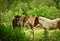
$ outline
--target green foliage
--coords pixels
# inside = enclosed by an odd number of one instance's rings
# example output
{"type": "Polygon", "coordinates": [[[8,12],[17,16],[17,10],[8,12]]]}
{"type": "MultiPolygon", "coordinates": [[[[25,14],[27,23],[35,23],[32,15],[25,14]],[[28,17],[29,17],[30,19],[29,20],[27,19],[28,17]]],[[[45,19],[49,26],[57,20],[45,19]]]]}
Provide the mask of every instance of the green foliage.
{"type": "Polygon", "coordinates": [[[12,27],[11,26],[7,26],[7,27],[2,24],[0,24],[0,40],[3,41],[25,41],[26,37],[24,31],[22,29],[22,31],[18,28],[12,29],[12,27]]]}
{"type": "Polygon", "coordinates": [[[60,11],[60,10],[59,10],[55,7],[42,6],[39,8],[35,8],[32,10],[27,11],[29,17],[30,16],[34,16],[34,17],[38,16],[42,16],[47,18],[54,19],[60,17],[60,13],[59,15],[60,11]]]}
{"type": "Polygon", "coordinates": [[[29,17],[30,16],[36,16],[34,17],[39,16],[44,16],[45,13],[46,15],[48,8],[47,6],[42,7],[44,6],[40,7],[39,9],[37,8],[35,8],[32,10],[27,11],[29,17]]]}
{"type": "MultiPolygon", "coordinates": [[[[24,31],[19,29],[19,28],[16,27],[15,29],[12,29],[12,27],[8,25],[9,26],[6,26],[2,24],[0,24],[0,41],[30,41],[30,29],[26,30],[24,30],[24,31]]],[[[34,36],[34,41],[44,41],[46,38],[44,32],[44,30],[39,28],[37,29],[35,29],[34,36]]],[[[60,39],[60,31],[56,30],[58,31],[54,30],[52,30],[52,32],[50,32],[51,36],[50,40],[53,41],[59,41],[60,39]]]]}
{"type": "MultiPolygon", "coordinates": [[[[46,41],[48,40],[45,36],[45,31],[43,29],[37,28],[34,30],[34,41],[45,41],[46,38],[46,41]]],[[[50,38],[50,41],[60,41],[60,30],[50,30],[50,36],[51,34],[50,38]]],[[[29,30],[25,30],[25,33],[28,41],[30,41],[30,38],[29,40],[30,36],[30,31],[29,33],[30,30],[29,28],[29,30]]]]}
{"type": "Polygon", "coordinates": [[[60,11],[60,10],[59,10],[55,7],[50,7],[48,11],[48,15],[47,13],[48,16],[47,17],[51,19],[60,18],[60,13],[59,15],[60,11]]]}
{"type": "Polygon", "coordinates": [[[50,6],[48,7],[52,6],[56,6],[56,5],[53,0],[33,0],[30,4],[32,8],[36,8],[34,7],[38,8],[42,5],[43,6],[50,6]]]}
{"type": "MultiPolygon", "coordinates": [[[[21,19],[23,19],[24,18],[24,16],[33,16],[33,17],[40,17],[40,16],[45,17],[50,19],[54,19],[59,17],[60,18],[60,0],[0,0],[0,41],[25,41],[25,39],[26,39],[26,41],[30,41],[29,33],[28,36],[25,37],[25,34],[24,31],[20,31],[20,29],[19,28],[12,29],[12,21],[14,19],[14,16],[19,15],[21,16],[21,19]],[[26,38],[26,37],[28,37],[26,38]],[[2,24],[3,24],[3,25],[2,24]]],[[[44,40],[44,34],[42,34],[38,32],[39,34],[36,34],[36,38],[37,40],[36,41],[43,41],[44,40]],[[37,35],[40,35],[40,36],[37,36],[37,35]],[[41,35],[40,34],[41,34],[41,35]],[[42,35],[42,36],[41,36],[42,35]]],[[[54,35],[52,35],[52,41],[59,41],[60,37],[59,34],[57,32],[55,36],[54,35]],[[56,40],[54,40],[55,38],[56,40]],[[58,37],[59,36],[59,37],[58,37]],[[56,38],[57,38],[57,39],[56,38]],[[58,40],[57,39],[58,39],[58,40]]],[[[55,34],[55,33],[52,33],[55,34]]],[[[27,28],[27,27],[26,28],[27,28]]],[[[27,30],[27,29],[26,30],[27,30]]],[[[27,32],[28,33],[28,32],[27,32]]]]}
{"type": "Polygon", "coordinates": [[[57,9],[60,9],[60,0],[52,0],[55,2],[57,9]]]}

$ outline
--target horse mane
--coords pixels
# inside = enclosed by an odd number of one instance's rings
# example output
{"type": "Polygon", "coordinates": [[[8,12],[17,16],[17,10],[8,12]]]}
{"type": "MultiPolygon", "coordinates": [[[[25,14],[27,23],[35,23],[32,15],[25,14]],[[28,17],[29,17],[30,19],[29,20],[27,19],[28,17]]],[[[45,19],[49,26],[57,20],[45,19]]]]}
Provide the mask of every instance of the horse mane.
{"type": "Polygon", "coordinates": [[[31,17],[28,16],[25,16],[23,20],[23,24],[26,20],[29,20],[27,19],[31,17]]]}
{"type": "Polygon", "coordinates": [[[35,19],[34,26],[35,26],[39,23],[38,18],[37,16],[35,19]]]}

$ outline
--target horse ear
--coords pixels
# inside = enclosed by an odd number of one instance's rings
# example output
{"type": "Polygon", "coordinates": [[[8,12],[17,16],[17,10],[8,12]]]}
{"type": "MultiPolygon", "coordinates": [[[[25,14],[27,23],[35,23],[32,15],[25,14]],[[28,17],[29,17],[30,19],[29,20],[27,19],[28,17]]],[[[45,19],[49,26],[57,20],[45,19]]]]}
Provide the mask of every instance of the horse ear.
{"type": "Polygon", "coordinates": [[[22,16],[17,15],[15,16],[13,17],[15,18],[20,18],[22,16]]]}

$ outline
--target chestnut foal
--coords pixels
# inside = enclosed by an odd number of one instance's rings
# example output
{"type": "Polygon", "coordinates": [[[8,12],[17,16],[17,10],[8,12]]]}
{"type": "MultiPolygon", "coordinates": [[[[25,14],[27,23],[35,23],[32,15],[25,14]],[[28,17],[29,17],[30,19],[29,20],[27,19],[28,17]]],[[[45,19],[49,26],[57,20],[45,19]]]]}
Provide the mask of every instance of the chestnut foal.
{"type": "Polygon", "coordinates": [[[32,41],[34,38],[34,28],[37,26],[38,22],[38,17],[36,17],[26,16],[23,21],[23,26],[25,24],[29,24],[31,28],[31,34],[30,32],[31,36],[30,37],[32,41]]]}

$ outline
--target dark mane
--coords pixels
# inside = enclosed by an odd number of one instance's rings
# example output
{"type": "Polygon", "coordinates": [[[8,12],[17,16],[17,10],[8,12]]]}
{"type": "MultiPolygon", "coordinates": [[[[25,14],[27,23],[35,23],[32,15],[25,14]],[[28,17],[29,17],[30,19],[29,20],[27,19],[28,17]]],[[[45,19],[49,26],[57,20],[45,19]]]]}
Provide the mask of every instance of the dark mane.
{"type": "Polygon", "coordinates": [[[38,17],[35,18],[34,26],[36,26],[39,22],[38,21],[38,17]]]}
{"type": "Polygon", "coordinates": [[[31,18],[29,16],[25,16],[23,20],[23,24],[28,18],[31,18]]]}

